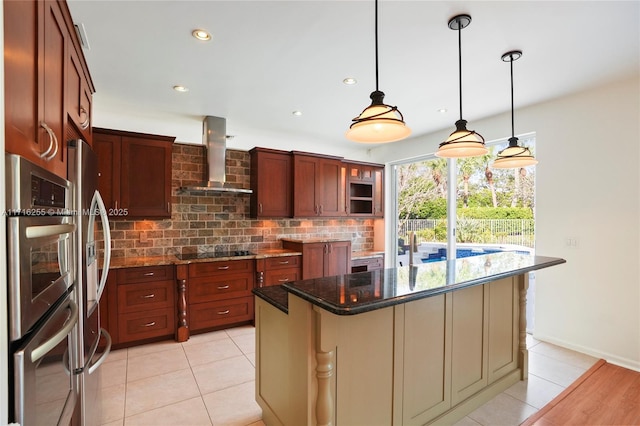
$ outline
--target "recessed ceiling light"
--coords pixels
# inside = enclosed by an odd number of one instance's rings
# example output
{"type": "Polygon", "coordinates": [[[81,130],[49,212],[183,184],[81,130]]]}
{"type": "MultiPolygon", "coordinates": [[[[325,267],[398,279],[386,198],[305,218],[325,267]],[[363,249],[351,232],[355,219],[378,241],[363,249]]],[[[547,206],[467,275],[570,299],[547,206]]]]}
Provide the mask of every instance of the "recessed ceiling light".
{"type": "Polygon", "coordinates": [[[201,29],[196,29],[192,31],[193,38],[194,37],[199,40],[203,41],[207,41],[211,40],[211,36],[210,33],[205,30],[201,29]]]}
{"type": "Polygon", "coordinates": [[[173,89],[178,92],[187,92],[190,90],[187,87],[179,85],[175,85],[174,87],[173,85],[173,89]]]}
{"type": "Polygon", "coordinates": [[[349,77],[344,79],[343,78],[343,83],[347,85],[353,85],[357,83],[357,80],[354,78],[349,77]]]}
{"type": "Polygon", "coordinates": [[[291,113],[295,116],[301,116],[302,114],[302,112],[298,110],[294,111],[291,113]]]}
{"type": "Polygon", "coordinates": [[[437,110],[439,113],[446,113],[448,110],[445,108],[441,108],[437,110]]]}

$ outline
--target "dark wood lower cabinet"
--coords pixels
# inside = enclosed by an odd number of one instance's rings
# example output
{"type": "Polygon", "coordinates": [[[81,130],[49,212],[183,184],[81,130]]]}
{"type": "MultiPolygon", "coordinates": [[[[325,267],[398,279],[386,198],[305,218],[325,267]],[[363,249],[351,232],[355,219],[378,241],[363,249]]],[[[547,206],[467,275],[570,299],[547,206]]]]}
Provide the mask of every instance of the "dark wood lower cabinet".
{"type": "Polygon", "coordinates": [[[301,268],[302,262],[300,254],[291,256],[280,256],[261,259],[256,259],[256,286],[259,287],[279,285],[302,279],[302,270],[301,268]]]}
{"type": "Polygon", "coordinates": [[[351,264],[351,241],[338,241],[312,242],[308,243],[301,241],[283,240],[283,248],[292,250],[302,252],[302,279],[309,279],[346,274],[350,272],[351,264]]]}
{"type": "Polygon", "coordinates": [[[106,295],[100,305],[101,311],[101,326],[111,334],[113,344],[116,348],[165,339],[173,337],[176,331],[177,315],[175,269],[174,265],[153,266],[117,269],[110,271],[107,283],[106,295]]]}
{"type": "Polygon", "coordinates": [[[254,318],[254,300],[251,292],[255,284],[255,259],[240,259],[238,260],[223,260],[211,262],[195,263],[178,266],[177,286],[178,290],[178,330],[176,334],[176,341],[187,341],[190,334],[209,331],[236,325],[252,323],[254,318]]]}

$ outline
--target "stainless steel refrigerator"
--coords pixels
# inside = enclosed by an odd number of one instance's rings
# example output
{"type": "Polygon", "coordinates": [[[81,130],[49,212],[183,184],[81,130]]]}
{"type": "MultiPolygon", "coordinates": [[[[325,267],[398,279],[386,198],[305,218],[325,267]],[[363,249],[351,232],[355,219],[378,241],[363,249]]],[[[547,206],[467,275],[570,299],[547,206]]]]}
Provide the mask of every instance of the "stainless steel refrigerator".
{"type": "Polygon", "coordinates": [[[81,140],[73,140],[68,143],[68,177],[72,184],[72,207],[76,222],[76,233],[74,253],[77,258],[76,284],[73,295],[79,311],[78,324],[72,338],[75,363],[74,368],[77,380],[81,407],[81,425],[99,425],[101,421],[101,402],[100,398],[101,376],[100,366],[108,355],[111,348],[111,339],[108,332],[100,326],[100,299],[104,290],[109,269],[111,243],[108,216],[98,189],[98,164],[96,154],[86,142],[81,140]]]}

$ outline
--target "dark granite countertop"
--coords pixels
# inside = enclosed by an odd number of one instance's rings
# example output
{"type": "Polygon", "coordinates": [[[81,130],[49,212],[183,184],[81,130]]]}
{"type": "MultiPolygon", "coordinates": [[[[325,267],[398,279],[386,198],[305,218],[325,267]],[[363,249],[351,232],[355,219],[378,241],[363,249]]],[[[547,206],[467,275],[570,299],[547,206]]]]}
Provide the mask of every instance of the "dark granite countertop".
{"type": "Polygon", "coordinates": [[[275,285],[273,286],[269,286],[258,288],[253,290],[255,294],[268,302],[283,312],[288,314],[288,296],[289,292],[281,285],[275,285]]]}
{"type": "MultiPolygon", "coordinates": [[[[303,255],[299,252],[285,249],[265,249],[249,255],[209,258],[201,258],[182,260],[174,255],[152,256],[120,257],[111,257],[110,269],[115,269],[145,266],[176,265],[184,264],[197,263],[216,262],[233,260],[256,259],[261,259],[284,256],[303,255]]],[[[101,265],[102,259],[99,260],[101,265]]]]}
{"type": "MultiPolygon", "coordinates": [[[[451,261],[441,261],[421,264],[413,267],[408,266],[299,281],[284,284],[279,287],[330,312],[339,315],[354,315],[489,282],[499,279],[561,264],[567,262],[560,258],[526,255],[509,252],[503,252],[455,259],[451,261]]],[[[276,306],[269,297],[274,290],[265,287],[252,290],[255,294],[276,306]]],[[[279,299],[282,305],[282,294],[279,299]]]]}

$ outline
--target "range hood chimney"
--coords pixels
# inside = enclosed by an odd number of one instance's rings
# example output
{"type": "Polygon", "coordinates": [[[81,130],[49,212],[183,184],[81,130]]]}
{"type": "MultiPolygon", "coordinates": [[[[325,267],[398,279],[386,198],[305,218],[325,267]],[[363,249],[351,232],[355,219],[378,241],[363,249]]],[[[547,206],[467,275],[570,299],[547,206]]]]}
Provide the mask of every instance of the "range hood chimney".
{"type": "Polygon", "coordinates": [[[212,116],[205,116],[203,123],[203,143],[205,146],[208,168],[208,181],[199,186],[195,186],[181,187],[180,190],[185,191],[231,192],[234,193],[252,193],[252,189],[246,189],[230,187],[226,182],[225,162],[226,158],[226,119],[212,116]]]}

